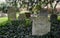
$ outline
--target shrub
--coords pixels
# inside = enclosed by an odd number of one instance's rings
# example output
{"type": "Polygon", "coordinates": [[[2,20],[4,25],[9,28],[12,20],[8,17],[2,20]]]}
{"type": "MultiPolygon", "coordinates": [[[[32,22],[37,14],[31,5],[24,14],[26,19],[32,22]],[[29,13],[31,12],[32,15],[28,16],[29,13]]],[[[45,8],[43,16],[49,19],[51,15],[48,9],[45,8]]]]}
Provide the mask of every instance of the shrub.
{"type": "Polygon", "coordinates": [[[27,27],[24,25],[25,23],[24,21],[14,20],[14,21],[9,21],[5,23],[4,24],[2,23],[2,25],[0,26],[0,36],[4,38],[15,38],[16,37],[16,38],[23,38],[24,36],[25,38],[29,38],[31,36],[31,26],[30,27],[27,27]],[[22,22],[22,23],[21,23],[22,22]],[[3,25],[3,26],[2,26],[3,25]]]}

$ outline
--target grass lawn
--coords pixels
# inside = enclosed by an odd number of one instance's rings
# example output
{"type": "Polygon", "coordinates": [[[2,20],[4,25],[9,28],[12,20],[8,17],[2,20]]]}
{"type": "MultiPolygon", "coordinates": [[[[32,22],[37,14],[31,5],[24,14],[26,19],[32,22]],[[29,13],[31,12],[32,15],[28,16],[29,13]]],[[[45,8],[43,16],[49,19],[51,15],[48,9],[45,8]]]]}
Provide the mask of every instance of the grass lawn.
{"type": "MultiPolygon", "coordinates": [[[[8,20],[8,17],[0,17],[0,24],[8,20]]],[[[18,15],[18,13],[16,17],[20,16],[18,15]]],[[[17,19],[18,19],[18,18],[17,17],[17,19]]]]}
{"type": "Polygon", "coordinates": [[[8,18],[6,17],[1,17],[0,20],[0,24],[8,20],[8,18]]]}
{"type": "MultiPolygon", "coordinates": [[[[8,17],[1,17],[0,20],[0,24],[8,20],[8,17]]],[[[58,20],[60,20],[60,16],[58,16],[58,20]]]]}
{"type": "Polygon", "coordinates": [[[60,20],[60,16],[58,16],[58,20],[60,20]]]}

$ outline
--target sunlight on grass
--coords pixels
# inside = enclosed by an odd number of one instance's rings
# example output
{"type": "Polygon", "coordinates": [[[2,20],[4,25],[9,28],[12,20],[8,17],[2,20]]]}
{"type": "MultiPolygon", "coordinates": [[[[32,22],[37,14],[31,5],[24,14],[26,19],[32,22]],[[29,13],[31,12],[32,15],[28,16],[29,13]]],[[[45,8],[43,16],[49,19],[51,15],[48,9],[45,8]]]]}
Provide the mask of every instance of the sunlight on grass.
{"type": "Polygon", "coordinates": [[[2,23],[8,20],[8,18],[6,17],[1,17],[0,19],[0,23],[2,23]]]}
{"type": "MultiPolygon", "coordinates": [[[[0,24],[8,20],[8,17],[2,17],[0,18],[0,24]]],[[[58,20],[60,20],[60,16],[58,16],[58,20]]],[[[18,14],[17,14],[17,17],[18,17],[18,14]]],[[[51,19],[49,18],[49,19],[51,19]]],[[[48,17],[49,17],[49,16],[48,17]]]]}
{"type": "Polygon", "coordinates": [[[17,20],[19,15],[19,14],[17,12],[16,17],[17,20]]]}
{"type": "Polygon", "coordinates": [[[60,20],[60,16],[58,16],[58,20],[60,20]]]}

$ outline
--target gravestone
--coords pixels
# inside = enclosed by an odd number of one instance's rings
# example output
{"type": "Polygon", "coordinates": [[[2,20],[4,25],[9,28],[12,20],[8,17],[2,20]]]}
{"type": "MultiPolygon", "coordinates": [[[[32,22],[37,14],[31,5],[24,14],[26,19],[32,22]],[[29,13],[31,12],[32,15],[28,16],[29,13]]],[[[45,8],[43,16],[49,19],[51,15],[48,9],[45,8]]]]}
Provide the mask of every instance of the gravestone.
{"type": "Polygon", "coordinates": [[[32,25],[32,35],[44,35],[48,33],[49,31],[50,33],[50,22],[48,20],[48,12],[44,10],[42,11],[38,14],[32,15],[31,17],[33,22],[32,25]]]}
{"type": "Polygon", "coordinates": [[[8,20],[16,20],[16,9],[13,7],[9,7],[7,12],[8,14],[8,20]]]}
{"type": "Polygon", "coordinates": [[[19,14],[18,19],[19,20],[24,20],[26,18],[25,14],[19,14]]]}
{"type": "Polygon", "coordinates": [[[18,17],[18,20],[23,20],[30,17],[30,12],[29,11],[25,9],[24,11],[20,11],[20,13],[18,17]]]}

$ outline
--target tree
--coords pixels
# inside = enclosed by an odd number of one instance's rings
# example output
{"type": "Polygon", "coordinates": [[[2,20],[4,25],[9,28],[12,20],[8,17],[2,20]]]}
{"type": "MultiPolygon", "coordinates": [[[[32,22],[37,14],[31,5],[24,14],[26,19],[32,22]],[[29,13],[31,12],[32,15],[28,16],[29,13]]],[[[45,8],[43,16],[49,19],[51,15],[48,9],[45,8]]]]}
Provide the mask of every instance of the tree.
{"type": "Polygon", "coordinates": [[[0,11],[4,12],[2,13],[7,13],[7,9],[8,7],[7,3],[1,3],[0,6],[0,11]]]}
{"type": "Polygon", "coordinates": [[[48,2],[48,0],[39,0],[37,4],[34,5],[33,11],[37,10],[35,11],[37,12],[41,10],[46,6],[47,6],[48,2]]]}
{"type": "Polygon", "coordinates": [[[58,3],[58,1],[56,1],[56,3],[54,7],[53,8],[53,4],[55,0],[39,0],[38,4],[35,5],[33,9],[34,9],[35,12],[35,8],[37,12],[38,11],[42,9],[43,9],[46,5],[48,10],[48,5],[49,3],[52,11],[51,12],[56,9],[56,7],[58,3]]]}

